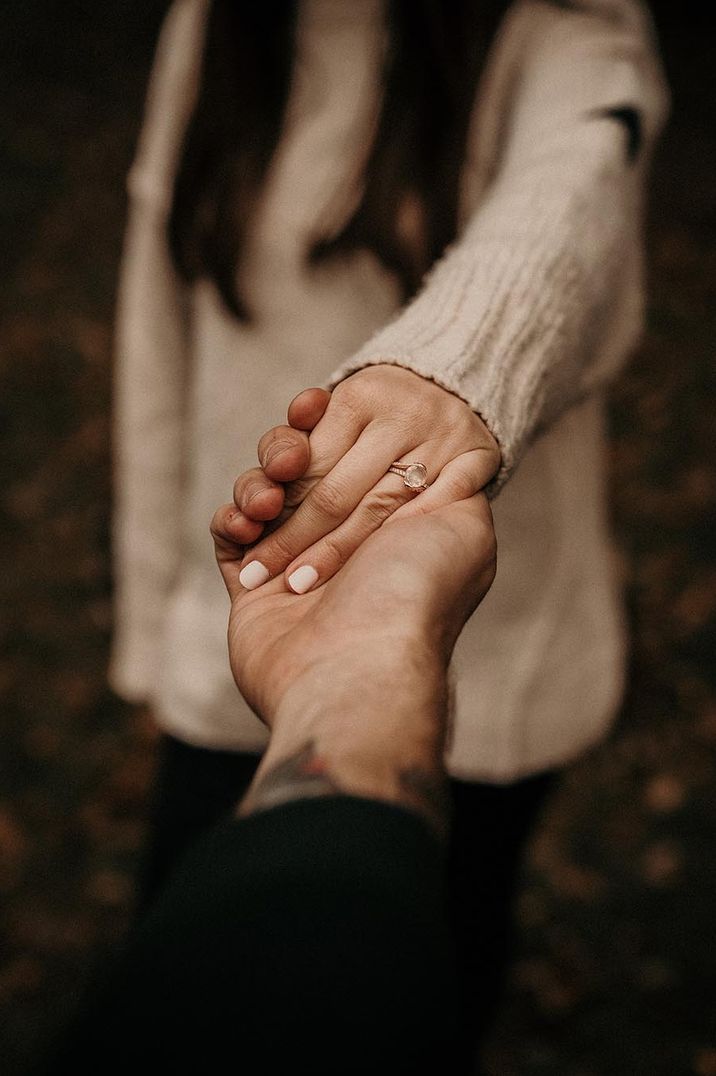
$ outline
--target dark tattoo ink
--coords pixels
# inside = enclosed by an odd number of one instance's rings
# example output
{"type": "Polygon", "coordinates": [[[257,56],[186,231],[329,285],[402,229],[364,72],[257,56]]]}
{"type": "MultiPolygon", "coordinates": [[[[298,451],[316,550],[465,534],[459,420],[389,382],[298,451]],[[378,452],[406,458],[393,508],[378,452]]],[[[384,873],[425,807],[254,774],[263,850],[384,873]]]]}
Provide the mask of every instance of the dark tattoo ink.
{"type": "MultiPolygon", "coordinates": [[[[356,794],[342,786],[328,771],[328,764],[316,753],[315,742],[309,741],[299,751],[280,762],[258,780],[238,807],[238,815],[242,817],[297,800],[331,796],[356,794]]],[[[397,773],[398,797],[385,796],[385,802],[392,802],[421,814],[441,838],[447,835],[451,811],[447,779],[443,773],[413,766],[397,773]]]]}
{"type": "Polygon", "coordinates": [[[239,815],[244,815],[271,808],[294,800],[341,794],[342,790],[327,773],[326,764],[316,755],[314,741],[310,741],[295,754],[286,758],[259,779],[239,806],[239,815]]]}

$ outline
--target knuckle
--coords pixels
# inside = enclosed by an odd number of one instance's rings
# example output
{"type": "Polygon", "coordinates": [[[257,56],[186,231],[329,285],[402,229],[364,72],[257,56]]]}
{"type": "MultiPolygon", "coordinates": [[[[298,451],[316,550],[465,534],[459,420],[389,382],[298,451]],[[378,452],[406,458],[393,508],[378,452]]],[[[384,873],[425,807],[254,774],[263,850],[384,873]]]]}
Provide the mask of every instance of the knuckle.
{"type": "Polygon", "coordinates": [[[322,480],[313,487],[309,498],[304,502],[306,506],[310,506],[312,514],[320,518],[320,520],[335,524],[342,522],[347,514],[344,491],[335,483],[322,480]]]}
{"type": "Polygon", "coordinates": [[[416,431],[423,431],[434,425],[433,418],[429,409],[412,400],[405,400],[397,410],[390,412],[389,419],[391,428],[395,430],[401,444],[412,446],[415,442],[416,436],[416,431]]]}
{"type": "Polygon", "coordinates": [[[465,401],[459,397],[452,395],[450,410],[450,418],[452,427],[462,436],[468,438],[473,447],[488,447],[497,445],[496,440],[480,415],[465,401]]]}
{"type": "Polygon", "coordinates": [[[429,502],[419,497],[412,500],[409,504],[406,514],[420,516],[430,515],[431,511],[429,502]]]}
{"type": "Polygon", "coordinates": [[[440,482],[446,494],[454,501],[462,500],[472,496],[476,491],[478,484],[473,473],[466,459],[458,457],[452,461],[441,473],[440,482]]]}
{"type": "Polygon", "coordinates": [[[477,439],[477,445],[481,450],[495,454],[499,457],[500,453],[499,445],[495,437],[481,416],[475,412],[469,410],[469,416],[473,430],[477,439]]]}
{"type": "Polygon", "coordinates": [[[365,412],[367,400],[370,395],[370,389],[362,375],[364,371],[358,371],[337,385],[333,391],[331,402],[356,419],[361,418],[365,412]]]}
{"type": "Polygon", "coordinates": [[[316,478],[301,478],[286,484],[285,489],[285,498],[284,503],[286,508],[295,508],[304,501],[309,492],[313,489],[317,482],[316,478]]]}
{"type": "Polygon", "coordinates": [[[375,489],[365,498],[362,504],[362,512],[365,518],[373,525],[373,529],[377,529],[389,516],[405,503],[405,498],[402,493],[386,489],[375,489]]]}
{"type": "Polygon", "coordinates": [[[343,565],[350,555],[351,550],[347,548],[346,544],[337,534],[329,533],[321,540],[319,551],[319,557],[322,565],[326,568],[336,570],[343,565]]]}
{"type": "Polygon", "coordinates": [[[463,405],[456,416],[456,425],[461,435],[468,438],[472,444],[480,444],[483,440],[483,425],[478,415],[470,409],[467,405],[463,405]]]}
{"type": "Polygon", "coordinates": [[[300,552],[300,548],[294,543],[288,527],[281,527],[273,532],[267,545],[266,550],[266,559],[270,562],[267,566],[271,567],[275,564],[284,566],[293,559],[300,552]]]}

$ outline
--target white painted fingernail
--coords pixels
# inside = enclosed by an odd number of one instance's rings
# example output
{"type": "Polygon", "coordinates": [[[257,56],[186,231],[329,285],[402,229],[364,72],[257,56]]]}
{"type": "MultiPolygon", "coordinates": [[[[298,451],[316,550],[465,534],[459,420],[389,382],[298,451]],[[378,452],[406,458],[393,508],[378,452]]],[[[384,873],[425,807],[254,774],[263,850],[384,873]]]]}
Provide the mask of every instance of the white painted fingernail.
{"type": "Polygon", "coordinates": [[[288,584],[295,593],[302,594],[306,592],[315,584],[318,579],[318,572],[311,565],[303,565],[293,572],[288,578],[288,584]]]}
{"type": "Polygon", "coordinates": [[[252,590],[261,585],[269,579],[270,575],[269,571],[260,561],[256,560],[249,563],[242,569],[239,575],[239,582],[246,590],[252,590]]]}

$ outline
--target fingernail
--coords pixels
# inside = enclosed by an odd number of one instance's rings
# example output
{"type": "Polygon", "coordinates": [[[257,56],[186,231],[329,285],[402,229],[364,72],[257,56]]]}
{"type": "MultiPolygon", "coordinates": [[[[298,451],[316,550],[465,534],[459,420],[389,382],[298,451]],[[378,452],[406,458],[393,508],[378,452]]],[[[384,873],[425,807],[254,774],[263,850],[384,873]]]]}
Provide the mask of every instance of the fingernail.
{"type": "Polygon", "coordinates": [[[268,580],[270,575],[269,571],[260,561],[256,560],[249,563],[242,569],[239,575],[239,582],[246,590],[253,590],[268,580]]]}
{"type": "Polygon", "coordinates": [[[288,584],[295,593],[302,594],[306,592],[315,584],[318,579],[318,573],[315,568],[309,565],[305,565],[300,567],[288,577],[288,584]]]}

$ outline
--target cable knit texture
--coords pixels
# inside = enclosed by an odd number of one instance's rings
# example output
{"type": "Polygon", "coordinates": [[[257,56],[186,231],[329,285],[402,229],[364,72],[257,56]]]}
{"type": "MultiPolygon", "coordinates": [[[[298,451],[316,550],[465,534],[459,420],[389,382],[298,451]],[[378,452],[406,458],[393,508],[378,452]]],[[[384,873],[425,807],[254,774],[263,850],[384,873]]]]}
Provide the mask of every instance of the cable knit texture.
{"type": "Polygon", "coordinates": [[[380,102],[379,67],[386,41],[381,0],[301,0],[295,69],[286,120],[247,245],[241,284],[258,319],[248,327],[231,318],[206,280],[188,289],[176,276],[167,251],[166,221],[183,134],[195,100],[208,0],[174,0],[159,43],[137,157],[129,178],[130,210],[118,306],[115,414],[116,492],[115,534],[116,630],[110,678],[127,698],[150,700],[165,730],[207,747],[261,749],[266,732],[235,691],[226,656],[226,604],[206,529],[215,508],[229,498],[234,476],[255,464],[255,445],[264,429],[284,420],[286,404],[299,389],[318,383],[333,385],[368,364],[401,365],[457,394],[481,415],[502,448],[501,468],[490,486],[499,550],[498,579],[459,640],[454,662],[455,716],[447,764],[456,776],[503,781],[567,761],[602,736],[620,705],[627,649],[606,504],[603,392],[640,336],[644,306],[642,228],[644,192],[650,156],[669,105],[648,12],[638,0],[581,0],[572,4],[519,0],[508,7],[478,86],[465,154],[458,237],[431,270],[415,299],[401,307],[397,280],[365,250],[329,266],[307,267],[305,247],[326,213],[350,207],[380,102]]]}

